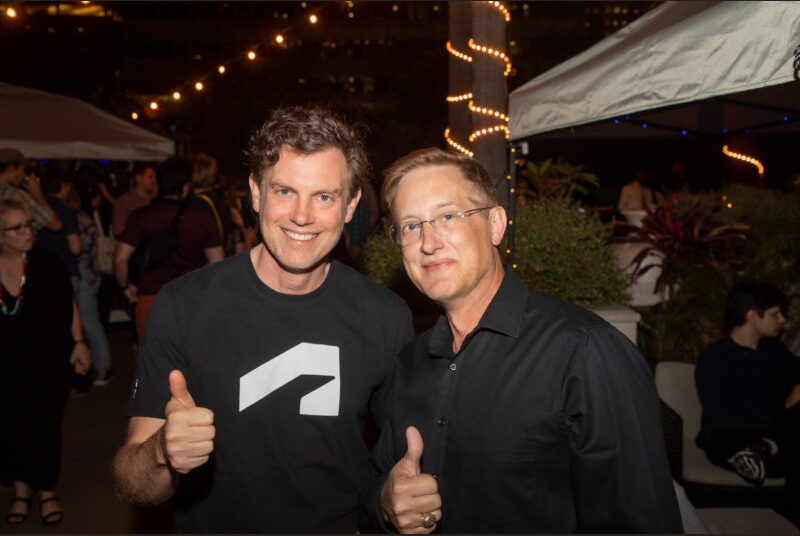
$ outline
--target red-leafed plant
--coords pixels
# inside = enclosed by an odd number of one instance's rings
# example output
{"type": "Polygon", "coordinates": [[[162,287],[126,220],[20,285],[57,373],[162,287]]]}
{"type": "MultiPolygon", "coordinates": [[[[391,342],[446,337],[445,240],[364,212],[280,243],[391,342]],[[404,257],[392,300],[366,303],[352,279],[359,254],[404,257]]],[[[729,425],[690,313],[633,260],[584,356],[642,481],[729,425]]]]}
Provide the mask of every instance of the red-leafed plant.
{"type": "Polygon", "coordinates": [[[743,243],[747,238],[748,225],[740,223],[725,223],[718,217],[722,206],[718,197],[693,197],[681,202],[675,203],[668,199],[665,204],[657,207],[654,211],[648,210],[641,227],[635,230],[635,235],[638,239],[647,241],[649,245],[641,250],[632,261],[634,267],[633,278],[637,278],[649,270],[657,266],[662,269],[656,283],[656,292],[671,294],[680,283],[684,276],[693,271],[710,269],[722,273],[725,269],[740,267],[746,260],[743,243]],[[643,265],[644,261],[651,252],[660,258],[660,262],[643,265]]]}

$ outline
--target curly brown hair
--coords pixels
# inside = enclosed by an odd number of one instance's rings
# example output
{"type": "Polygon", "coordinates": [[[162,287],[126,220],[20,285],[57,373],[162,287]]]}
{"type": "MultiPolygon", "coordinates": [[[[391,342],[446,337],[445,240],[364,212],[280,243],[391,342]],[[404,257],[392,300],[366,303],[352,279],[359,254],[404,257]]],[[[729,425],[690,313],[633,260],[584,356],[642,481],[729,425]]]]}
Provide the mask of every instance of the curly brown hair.
{"type": "Polygon", "coordinates": [[[245,152],[251,175],[261,181],[265,171],[273,167],[278,161],[281,148],[287,146],[302,154],[312,154],[332,148],[341,150],[347,162],[348,170],[348,200],[353,198],[367,179],[369,167],[361,129],[350,125],[326,108],[297,106],[276,109],[265,123],[253,133],[245,152]]]}

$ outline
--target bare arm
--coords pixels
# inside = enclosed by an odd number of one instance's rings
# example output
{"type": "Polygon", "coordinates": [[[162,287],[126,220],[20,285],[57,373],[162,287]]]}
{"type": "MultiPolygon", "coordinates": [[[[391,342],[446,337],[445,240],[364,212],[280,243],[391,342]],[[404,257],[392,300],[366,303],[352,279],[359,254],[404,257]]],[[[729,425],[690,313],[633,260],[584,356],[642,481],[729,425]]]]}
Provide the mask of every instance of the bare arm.
{"type": "Polygon", "coordinates": [[[165,420],[147,417],[131,417],[126,442],[118,451],[113,462],[113,468],[116,494],[121,500],[136,504],[159,504],[171,498],[178,484],[178,475],[169,469],[164,452],[164,426],[165,420]]]}
{"type": "Polygon", "coordinates": [[[82,242],[81,238],[78,234],[72,233],[67,236],[68,246],[71,253],[75,256],[80,255],[82,248],[82,242]]]}
{"type": "Polygon", "coordinates": [[[123,242],[118,242],[114,252],[113,264],[115,277],[119,286],[123,291],[125,295],[131,303],[135,303],[138,299],[138,290],[134,285],[130,284],[129,277],[129,261],[135,250],[134,247],[123,242]]]}
{"type": "Polygon", "coordinates": [[[71,332],[74,343],[69,362],[73,365],[74,369],[78,374],[85,375],[88,373],[91,366],[91,355],[89,347],[84,337],[82,326],[76,301],[73,298],[72,302],[73,314],[71,328],[71,332]]]}
{"type": "Polygon", "coordinates": [[[208,248],[204,250],[204,254],[208,260],[209,264],[212,264],[220,261],[224,259],[224,250],[222,246],[217,246],[212,248],[208,248]]]}
{"type": "Polygon", "coordinates": [[[785,404],[786,410],[792,407],[800,401],[800,384],[795,385],[786,400],[785,404]]]}
{"type": "Polygon", "coordinates": [[[158,504],[172,497],[177,487],[179,474],[185,474],[207,462],[212,451],[215,432],[213,412],[207,408],[197,407],[188,391],[184,377],[180,371],[174,369],[169,376],[171,398],[164,409],[165,419],[142,417],[131,417],[128,438],[125,445],[119,450],[114,460],[115,489],[121,499],[137,504],[158,504]]]}

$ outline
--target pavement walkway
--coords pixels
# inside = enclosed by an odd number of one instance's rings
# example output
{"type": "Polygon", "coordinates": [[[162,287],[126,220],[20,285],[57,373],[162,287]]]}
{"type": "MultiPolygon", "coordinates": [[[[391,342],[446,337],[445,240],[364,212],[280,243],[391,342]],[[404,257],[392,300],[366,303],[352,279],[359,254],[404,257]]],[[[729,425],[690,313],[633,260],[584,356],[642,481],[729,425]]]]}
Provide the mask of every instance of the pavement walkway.
{"type": "Polygon", "coordinates": [[[12,488],[0,486],[0,533],[168,533],[174,531],[169,506],[146,508],[134,508],[120,502],[114,494],[111,473],[111,463],[114,453],[124,439],[127,425],[124,413],[133,374],[134,356],[131,344],[131,330],[129,325],[113,325],[108,333],[112,351],[115,378],[106,386],[92,387],[85,396],[69,399],[62,424],[62,468],[60,480],[56,490],[65,513],[62,523],[48,526],[43,524],[38,512],[38,504],[33,505],[26,521],[18,526],[5,524],[5,514],[13,494],[12,488]]]}

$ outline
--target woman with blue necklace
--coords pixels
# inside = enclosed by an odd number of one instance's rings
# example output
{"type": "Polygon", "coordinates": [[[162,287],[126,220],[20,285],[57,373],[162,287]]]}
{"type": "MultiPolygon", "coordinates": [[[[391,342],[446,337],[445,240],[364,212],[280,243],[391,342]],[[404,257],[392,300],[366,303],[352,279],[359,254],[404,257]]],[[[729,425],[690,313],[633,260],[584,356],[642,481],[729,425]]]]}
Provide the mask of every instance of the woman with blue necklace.
{"type": "Polygon", "coordinates": [[[85,374],[91,364],[90,353],[85,341],[68,274],[59,258],[48,250],[35,248],[35,230],[25,205],[16,201],[0,200],[0,428],[4,437],[0,444],[0,480],[14,482],[14,496],[6,516],[6,523],[17,524],[26,521],[35,490],[43,523],[50,524],[61,522],[63,514],[54,490],[59,475],[61,415],[68,395],[70,370],[85,374]]]}

